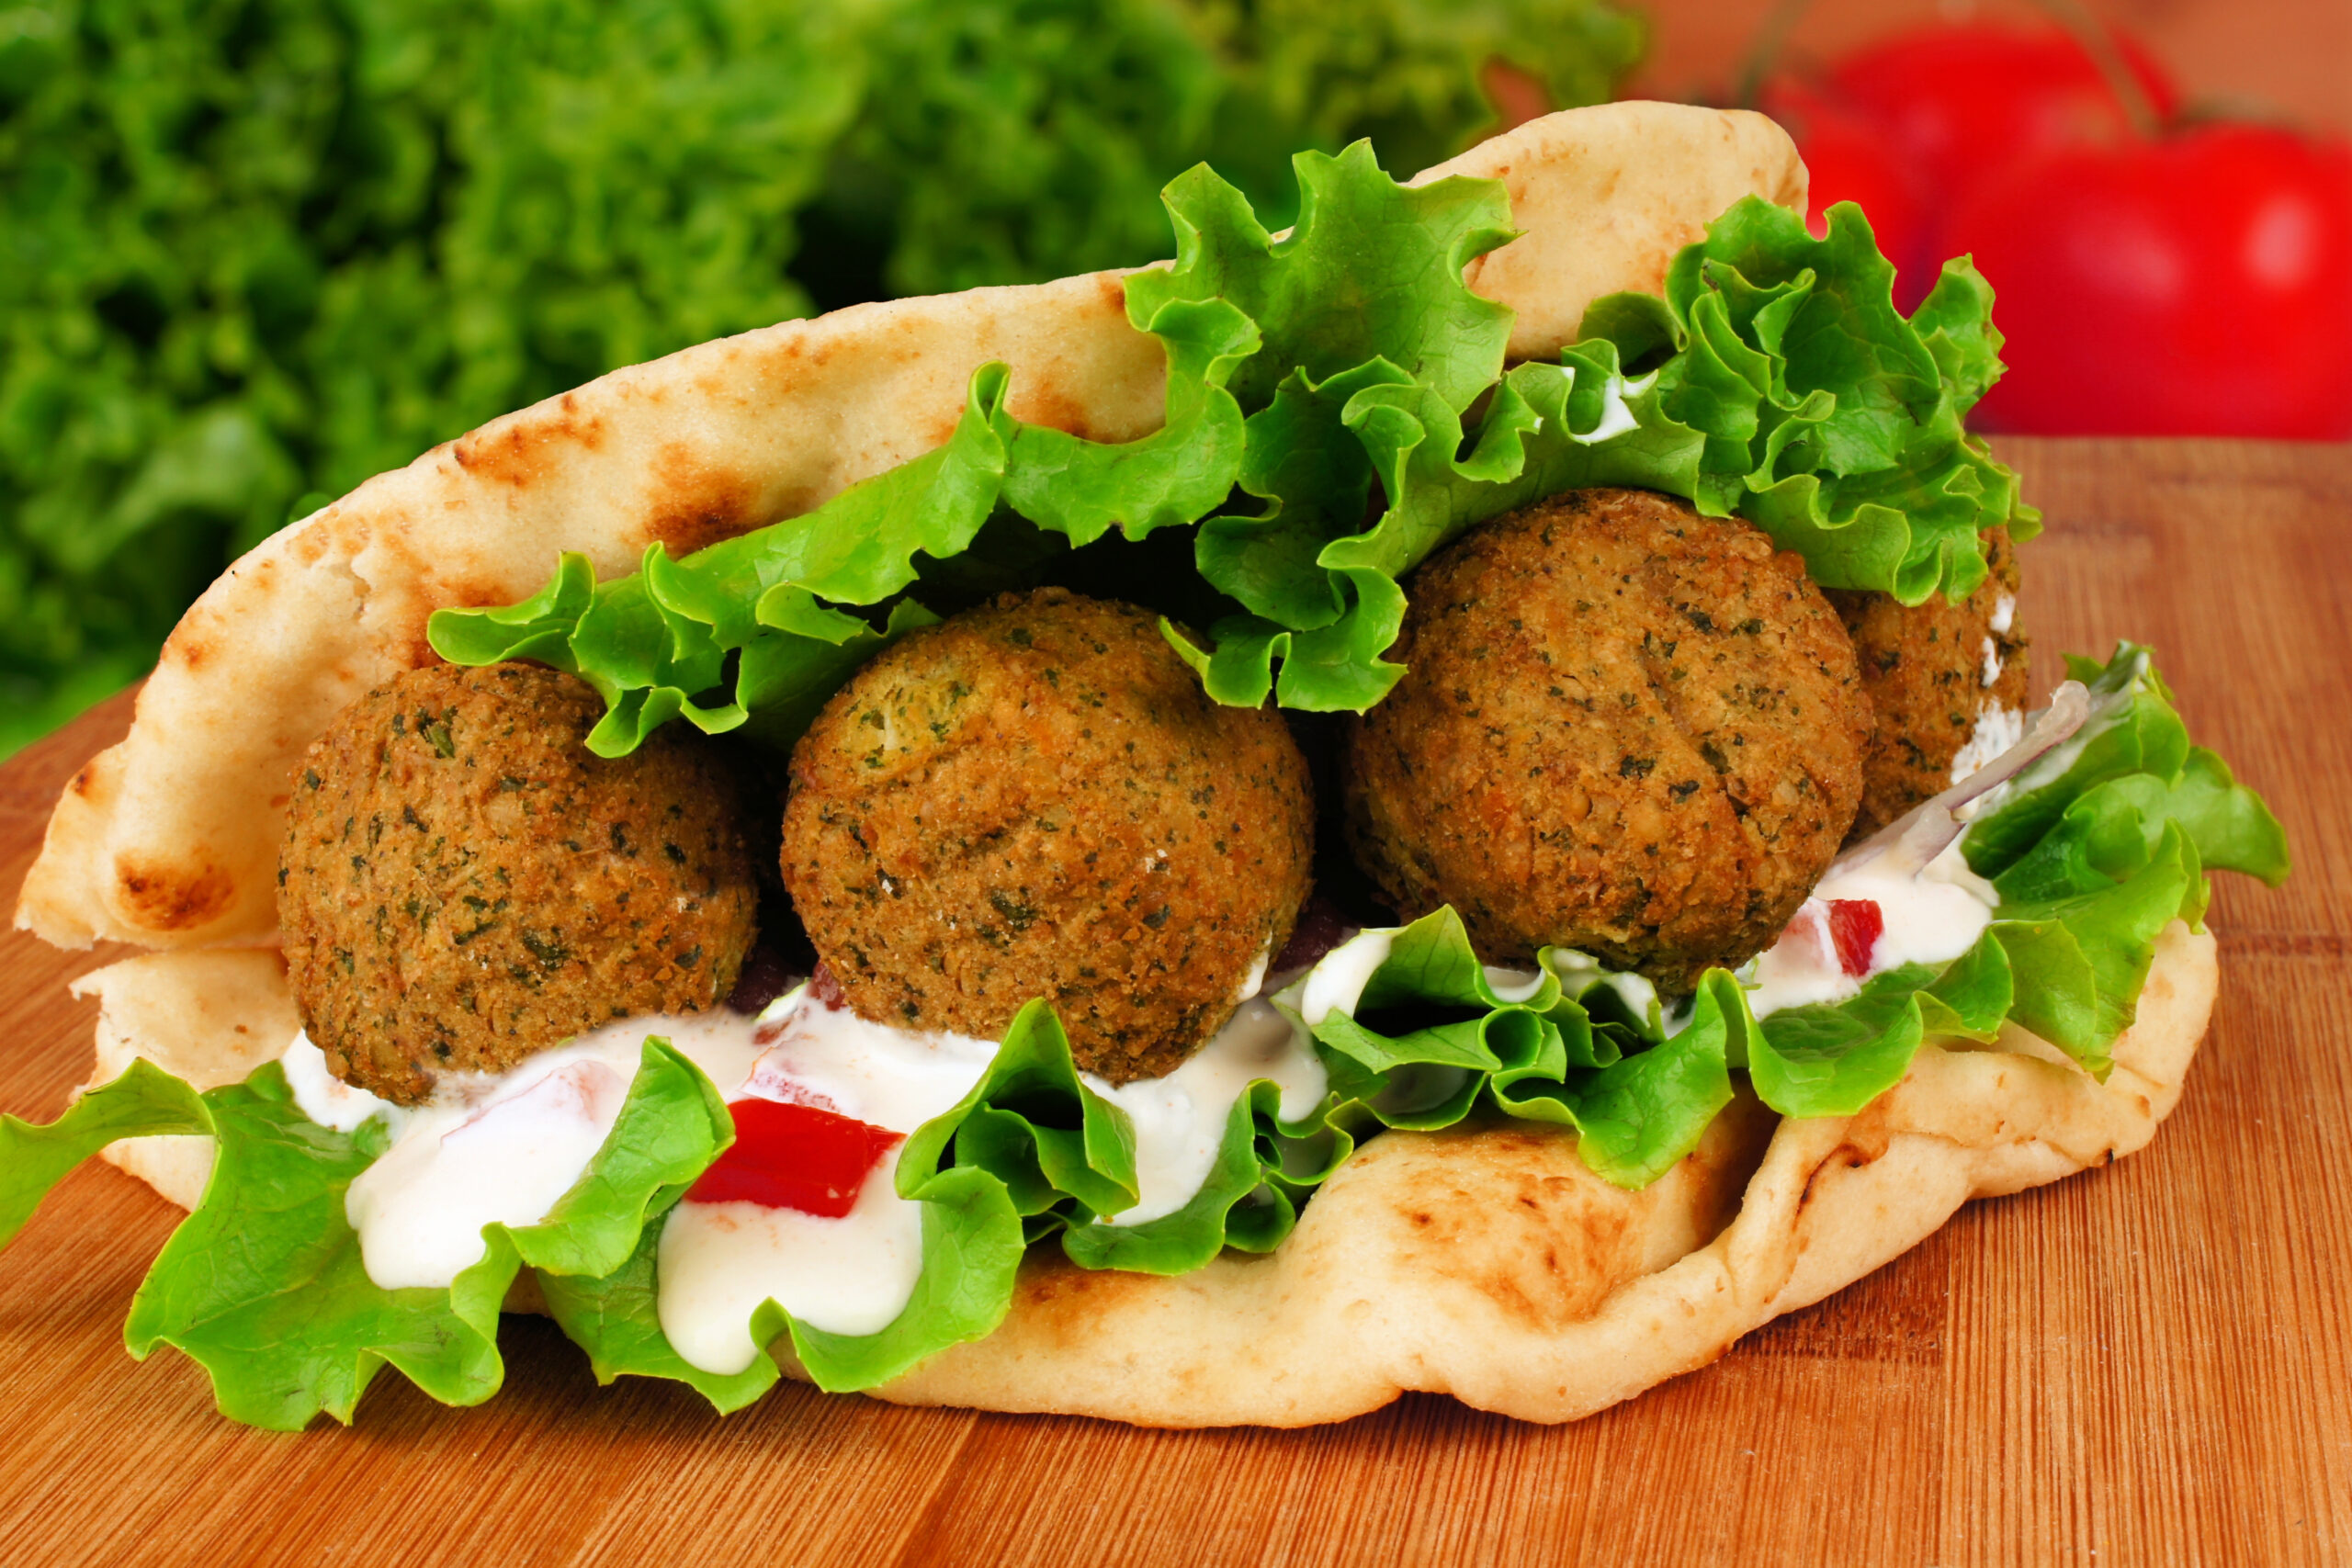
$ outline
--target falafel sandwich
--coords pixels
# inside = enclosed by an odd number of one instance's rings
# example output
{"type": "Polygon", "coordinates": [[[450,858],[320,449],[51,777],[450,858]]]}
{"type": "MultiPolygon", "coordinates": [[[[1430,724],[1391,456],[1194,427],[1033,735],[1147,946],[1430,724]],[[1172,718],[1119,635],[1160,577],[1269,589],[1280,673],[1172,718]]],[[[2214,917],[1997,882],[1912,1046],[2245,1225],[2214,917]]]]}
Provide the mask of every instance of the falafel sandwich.
{"type": "Polygon", "coordinates": [[[66,1168],[101,1150],[189,1210],[130,1309],[132,1350],[171,1344],[204,1364],[226,1415],[275,1428],[344,1419],[385,1364],[453,1404],[497,1392],[501,1308],[549,1313],[598,1373],[679,1379],[731,1411],[786,1375],[893,1399],[1183,1425],[1338,1420],[1420,1388],[1532,1420],[1572,1419],[1688,1369],[1915,1245],[1970,1198],[2047,1181],[2143,1145],[2176,1100],[2215,993],[2206,874],[2286,874],[2278,824],[2185,728],[2144,648],[2079,660],[2033,712],[2021,598],[2041,520],[1965,418],[2001,370],[1988,285],[1959,259],[1907,318],[1859,209],[1806,231],[1804,171],[1784,134],[1756,115],[1627,103],[1544,118],[1401,185],[1363,147],[1299,157],[1299,221],[1277,235],[1205,167],[1168,187],[1177,259],[1142,271],[856,308],[694,348],[497,421],[293,525],[242,559],[186,615],[141,698],[133,733],[72,782],[17,918],[61,946],[125,939],[156,950],[85,977],[103,1002],[93,1085],[51,1126],[0,1123],[0,1235],[13,1235],[66,1168]]]}

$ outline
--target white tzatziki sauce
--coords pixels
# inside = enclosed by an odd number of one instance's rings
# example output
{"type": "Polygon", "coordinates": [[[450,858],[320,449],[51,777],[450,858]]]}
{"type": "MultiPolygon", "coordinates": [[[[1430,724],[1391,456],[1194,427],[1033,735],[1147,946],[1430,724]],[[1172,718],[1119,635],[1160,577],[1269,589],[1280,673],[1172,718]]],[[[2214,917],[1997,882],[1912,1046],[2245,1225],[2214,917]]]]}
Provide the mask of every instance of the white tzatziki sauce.
{"type": "Polygon", "coordinates": [[[344,1203],[369,1279],[382,1288],[445,1288],[486,1253],[481,1228],[493,1222],[517,1226],[536,1224],[579,1179],[612,1130],[650,1035],[664,1036],[718,1085],[739,1084],[753,1060],[750,1020],[718,1010],[691,1017],[641,1017],[607,1025],[560,1048],[539,1053],[504,1074],[444,1074],[426,1104],[400,1108],[330,1076],[319,1047],[299,1033],[281,1059],[296,1105],[315,1122],[348,1133],[372,1116],[382,1116],[392,1137],[389,1149],[352,1182],[344,1203]]]}
{"type": "Polygon", "coordinates": [[[1363,991],[1373,976],[1389,956],[1395,936],[1401,928],[1367,928],[1326,954],[1308,973],[1299,997],[1298,1010],[1309,1030],[1323,1022],[1334,1013],[1352,1017],[1363,991]]]}
{"type": "Polygon", "coordinates": [[[1968,869],[1957,840],[1915,875],[1894,857],[1881,855],[1850,866],[1838,865],[1818,884],[1778,942],[1740,971],[1751,1011],[1758,1018],[1796,1006],[1841,1001],[1858,993],[1867,977],[1910,963],[1944,964],[1968,951],[1990,922],[1999,897],[1991,886],[1968,869]],[[1826,918],[1830,902],[1865,899],[1878,905],[1883,922],[1862,976],[1849,975],[1840,961],[1826,918]]]}
{"type": "MultiPolygon", "coordinates": [[[[759,1353],[749,1326],[754,1312],[768,1300],[816,1328],[845,1335],[869,1335],[888,1326],[910,1301],[922,1267],[922,1206],[896,1190],[895,1171],[901,1143],[876,1164],[848,1214],[836,1218],[745,1201],[678,1203],[664,1223],[657,1249],[658,1315],[666,1338],[684,1359],[702,1370],[724,1375],[742,1371],[759,1353]]],[[[737,1097],[797,1101],[903,1134],[956,1106],[978,1083],[996,1054],[996,1043],[945,1032],[913,1032],[865,1021],[817,1000],[804,986],[763,1013],[757,1035],[768,1044],[737,1097]]]]}
{"type": "Polygon", "coordinates": [[[2022,712],[1996,704],[1980,712],[1971,737],[1954,756],[1949,781],[1957,784],[2022,740],[2026,729],[2022,712]]]}
{"type": "Polygon", "coordinates": [[[1281,1089],[1278,1115],[1288,1122],[1304,1118],[1320,1103],[1329,1087],[1328,1075],[1306,1029],[1264,997],[1246,1000],[1220,1032],[1167,1077],[1115,1086],[1091,1074],[1080,1075],[1088,1087],[1128,1113],[1135,1130],[1138,1198],[1136,1205],[1107,1219],[1114,1225],[1140,1224],[1180,1210],[1200,1191],[1215,1163],[1233,1108],[1254,1079],[1272,1079],[1281,1089]]]}

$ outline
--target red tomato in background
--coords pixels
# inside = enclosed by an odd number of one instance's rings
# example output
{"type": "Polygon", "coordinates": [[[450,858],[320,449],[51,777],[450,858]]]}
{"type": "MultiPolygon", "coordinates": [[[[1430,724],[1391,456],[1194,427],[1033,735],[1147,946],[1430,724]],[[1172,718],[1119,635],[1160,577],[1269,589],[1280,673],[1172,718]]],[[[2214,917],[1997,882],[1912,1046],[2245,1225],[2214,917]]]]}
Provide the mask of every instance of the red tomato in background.
{"type": "Polygon", "coordinates": [[[1929,214],[1913,174],[1883,133],[1863,117],[1800,81],[1781,78],[1766,85],[1758,106],[1791,133],[1810,175],[1807,228],[1817,238],[1826,234],[1826,209],[1838,201],[1852,200],[1863,208],[1882,253],[1897,265],[1896,302],[1907,311],[1930,286],[1939,259],[1929,256],[1929,214]]]}
{"type": "MultiPolygon", "coordinates": [[[[2130,140],[2136,130],[2101,70],[2075,38],[2063,30],[1977,23],[1928,28],[1901,34],[1846,57],[1829,70],[1826,85],[1890,143],[1889,154],[1916,172],[1928,200],[1947,210],[1984,181],[2017,164],[2065,147],[2130,140]]],[[[2137,44],[2117,34],[2115,42],[2163,118],[2177,107],[2178,92],[2160,65],[2137,44]]]]}
{"type": "Polygon", "coordinates": [[[1981,406],[1984,426],[2051,434],[2215,434],[2330,439],[2352,436],[2352,150],[2267,128],[2214,124],[2142,142],[2058,151],[1989,183],[1951,215],[1942,235],[1948,250],[1970,253],[1994,288],[2007,372],[1981,406]]]}

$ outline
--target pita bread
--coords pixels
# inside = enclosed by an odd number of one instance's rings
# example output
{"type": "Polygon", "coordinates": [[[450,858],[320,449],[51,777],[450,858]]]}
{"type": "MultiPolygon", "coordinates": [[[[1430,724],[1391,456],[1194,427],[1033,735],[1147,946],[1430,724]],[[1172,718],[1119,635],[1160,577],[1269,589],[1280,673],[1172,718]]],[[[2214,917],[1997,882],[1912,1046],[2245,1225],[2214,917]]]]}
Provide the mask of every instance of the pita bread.
{"type": "MultiPolygon", "coordinates": [[[[130,737],[85,767],[61,798],[16,920],[61,947],[114,939],[159,949],[77,981],[101,999],[95,1082],[141,1056],[202,1088],[237,1080],[284,1046],[297,1022],[273,940],[275,867],[295,760],[343,705],[425,660],[424,619],[435,607],[513,602],[541,585],[559,549],[584,551],[603,574],[629,570],[654,539],[680,553],[799,512],[945,439],[977,365],[1008,360],[1016,415],[1097,439],[1129,440],[1157,427],[1163,388],[1159,344],[1126,324],[1118,272],[1037,286],[865,306],[684,350],[496,421],[285,529],[233,566],[185,616],[141,696],[130,737]]],[[[1008,1322],[989,1339],[944,1352],[880,1394],[903,1402],[1079,1413],[1159,1425],[1300,1424],[1347,1417],[1418,1388],[1534,1421],[1574,1418],[1706,1361],[1772,1315],[1821,1298],[1918,1242],[1967,1200],[2050,1180],[2142,1146],[2174,1103],[2214,996],[2214,942],[2177,924],[2163,938],[2139,1014],[2103,1087],[2032,1037],[1925,1045],[1905,1081],[1855,1118],[1781,1122],[1748,1100],[1720,1117],[1694,1155],[1642,1192],[1610,1188],[1583,1167],[1572,1134],[1513,1122],[1370,1141],[1315,1198],[1290,1240],[1266,1258],[1225,1258],[1179,1279],[1090,1272],[1033,1258],[1008,1322]]],[[[1472,287],[1514,308],[1513,358],[1553,355],[1601,293],[1660,288],[1669,258],[1745,195],[1801,207],[1806,175],[1784,133],[1757,115],[1626,103],[1549,116],[1425,174],[1501,177],[1524,236],[1469,266],[1472,287]]],[[[118,1144],[107,1156],[192,1207],[210,1168],[208,1139],[118,1144]]]]}
{"type": "MultiPolygon", "coordinates": [[[[2134,1025],[2116,1042],[2114,1073],[2100,1086],[2051,1045],[2014,1030],[1990,1049],[1959,1042],[1924,1044],[1904,1081],[1853,1118],[1781,1120],[1745,1096],[1717,1119],[1694,1154],[1639,1192],[1608,1186],[1581,1162],[1573,1134],[1532,1123],[1497,1120],[1435,1134],[1387,1132],[1365,1144],[1312,1199],[1290,1239],[1263,1258],[1228,1253],[1196,1272],[1171,1278],[1080,1270],[1046,1247],[1031,1254],[1008,1320],[986,1339],[945,1351],[876,1394],[901,1403],[1086,1415],[1155,1426],[1306,1425],[1366,1413],[1408,1390],[1450,1393],[1474,1405],[1534,1422],[1575,1419],[1714,1359],[1743,1334],[1854,1281],[1928,1236],[1965,1201],[2047,1182],[2140,1149],[2176,1103],[2216,994],[2215,941],[2177,922],[2162,935],[2134,1025]]],[[[276,953],[156,953],[111,965],[76,985],[102,998],[96,1082],[141,1055],[202,1089],[238,1080],[281,1048],[297,1025],[276,953]]],[[[209,1138],[159,1138],[116,1144],[106,1156],[192,1208],[209,1171],[209,1138]]],[[[527,1273],[509,1310],[537,1307],[527,1273]]]]}

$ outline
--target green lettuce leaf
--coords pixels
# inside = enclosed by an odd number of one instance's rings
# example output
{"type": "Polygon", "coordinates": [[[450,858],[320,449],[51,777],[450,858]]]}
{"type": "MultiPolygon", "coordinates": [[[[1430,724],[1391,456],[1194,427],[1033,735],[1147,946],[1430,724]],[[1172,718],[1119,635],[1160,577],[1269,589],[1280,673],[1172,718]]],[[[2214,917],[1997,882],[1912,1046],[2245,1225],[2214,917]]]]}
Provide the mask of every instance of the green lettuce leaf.
{"type": "Polygon", "coordinates": [[[1456,176],[1417,186],[1401,186],[1382,172],[1369,141],[1357,141],[1336,157],[1307,151],[1293,159],[1300,191],[1299,218],[1280,239],[1269,234],[1241,193],[1204,164],[1172,181],[1163,197],[1175,226],[1178,255],[1173,266],[1139,273],[1127,281],[1130,318],[1151,319],[1170,301],[1225,299],[1258,323],[1264,347],[1235,376],[1234,392],[1247,407],[1263,407],[1295,369],[1318,381],[1375,358],[1386,360],[1432,389],[1456,412],[1465,408],[1500,374],[1513,315],[1508,308],[1478,298],[1461,280],[1466,264],[1516,236],[1501,182],[1456,176]]]}
{"type": "Polygon", "coordinates": [[[2179,826],[2206,866],[2246,872],[2276,886],[2291,863],[2281,828],[2256,794],[2238,784],[2218,757],[2194,746],[2146,648],[2122,640],[2107,664],[2069,658],[2070,673],[2089,690],[2093,708],[2082,729],[2063,747],[2035,763],[2004,787],[1992,807],[1970,826],[1963,851],[1971,869],[2001,886],[2005,897],[2030,898],[2085,889],[2138,869],[2154,851],[2167,824],[2179,826]]]}
{"type": "Polygon", "coordinates": [[[266,1063],[243,1082],[201,1094],[142,1060],[45,1127],[0,1122],[0,1215],[9,1235],[71,1166],[119,1137],[198,1134],[215,1138],[215,1165],[202,1199],[159,1255],[134,1301],[126,1327],[127,1346],[141,1359],[169,1343],[206,1367],[223,1415],[271,1429],[298,1430],[322,1410],[345,1423],[376,1372],[391,1364],[439,1401],[469,1405],[494,1393],[503,1376],[496,1345],[497,1314],[509,1285],[526,1264],[548,1276],[612,1273],[633,1255],[648,1218],[667,1206],[732,1134],[723,1106],[703,1075],[662,1041],[650,1038],[615,1127],[580,1179],[536,1225],[484,1227],[485,1256],[445,1290],[381,1288],[368,1278],[344,1202],[350,1182],[386,1148],[390,1135],[379,1119],[345,1134],[311,1123],[295,1105],[279,1065],[266,1063]]]}
{"type": "Polygon", "coordinates": [[[1989,289],[1964,262],[1952,264],[1909,321],[1891,303],[1892,271],[1857,210],[1841,206],[1821,241],[1787,211],[1753,198],[1734,208],[1671,264],[1665,298],[1619,295],[1598,301],[1559,363],[1503,368],[1512,315],[1463,283],[1464,265],[1512,237],[1504,186],[1467,178],[1400,186],[1360,142],[1338,155],[1299,154],[1300,220],[1277,238],[1237,189],[1203,165],[1167,187],[1179,258],[1127,278],[1126,313],[1167,350],[1164,425],[1124,446],[1096,443],[1012,417],[1004,366],[975,373],[963,418],[946,445],[795,517],[674,561],[657,545],[636,574],[599,585],[578,557],[522,605],[436,613],[428,635],[453,662],[534,657],[580,673],[606,699],[591,748],[619,756],[673,717],[785,748],[861,661],[932,615],[907,594],[1062,581],[1136,597],[1168,614],[1167,637],[1220,703],[1361,713],[1385,697],[1404,671],[1384,658],[1404,622],[1403,576],[1476,523],[1573,487],[1631,484],[1688,497],[1707,513],[1743,515],[1802,555],[1825,586],[1884,590],[1913,604],[1937,591],[1962,598],[1984,579],[1983,530],[2033,531],[2011,475],[1964,433],[1963,416],[2000,372],[1989,289]],[[1115,568],[1089,547],[1194,525],[1191,584],[1137,558],[1115,568]],[[1063,547],[959,567],[1001,515],[1063,547]]]}
{"type": "Polygon", "coordinates": [[[1611,341],[1628,364],[1654,363],[1663,413],[1703,440],[1696,483],[1681,492],[1711,514],[1744,516],[1805,558],[1812,576],[1826,587],[1880,590],[1915,605],[1939,591],[1956,601],[1974,591],[1986,571],[1979,533],[2005,524],[2020,541],[2039,530],[2038,513],[2019,503],[2014,476],[1963,430],[1963,417],[2000,372],[1989,288],[1965,260],[1948,262],[1933,291],[1907,322],[1892,304],[1892,272],[1858,207],[1843,202],[1830,209],[1828,234],[1813,239],[1800,216],[1753,197],[1734,207],[1670,265],[1665,299],[1620,294],[1594,302],[1582,334],[1611,341]]]}
{"type": "Polygon", "coordinates": [[[1332,1081],[1331,1123],[1358,1136],[1374,1126],[1427,1130],[1454,1125],[1482,1104],[1510,1115],[1566,1126],[1577,1132],[1579,1155],[1597,1174],[1620,1186],[1643,1187],[1688,1154],[1732,1095],[1727,1064],[1742,1053],[1753,1027],[1736,984],[1719,971],[1703,979],[1686,1020],[1668,1034],[1656,1018],[1655,997],[1642,982],[1605,975],[1580,954],[1547,951],[1531,985],[1505,996],[1476,956],[1458,915],[1445,908],[1396,931],[1351,1015],[1334,1013],[1313,1029],[1332,1081]],[[1629,989],[1643,1001],[1639,1012],[1626,1003],[1629,989]]]}
{"type": "Polygon", "coordinates": [[[299,1430],[322,1410],[345,1424],[369,1382],[388,1363],[440,1403],[470,1406],[496,1393],[503,1376],[496,1342],[498,1309],[521,1263],[509,1241],[487,1228],[485,1256],[445,1290],[383,1289],[368,1278],[344,1202],[348,1186],[389,1145],[384,1124],[373,1119],[347,1134],[313,1124],[295,1107],[281,1069],[271,1062],[241,1084],[209,1091],[204,1098],[219,1148],[204,1198],[166,1243],[134,1300],[125,1329],[126,1344],[142,1360],[160,1344],[178,1348],[206,1368],[221,1414],[268,1429],[299,1430]]]}
{"type": "Polygon", "coordinates": [[[33,1125],[13,1115],[0,1116],[0,1247],[13,1240],[51,1190],[74,1168],[117,1140],[140,1136],[210,1134],[213,1128],[209,1111],[193,1088],[142,1058],[135,1058],[123,1075],[82,1095],[52,1123],[33,1125]]]}
{"type": "Polygon", "coordinates": [[[707,734],[742,729],[769,748],[786,750],[829,695],[876,651],[937,617],[904,594],[929,562],[956,561],[1002,505],[1080,547],[1115,529],[1131,541],[1170,525],[1189,525],[1229,495],[1242,459],[1242,412],[1224,382],[1260,348],[1256,325],[1227,301],[1168,300],[1136,324],[1159,335],[1168,354],[1166,423],[1157,434],[1128,444],[1101,444],[1016,420],[1005,409],[1010,372],[1000,363],[975,371],[956,429],[944,446],[850,488],[815,510],[674,559],[658,541],[646,551],[639,572],[598,584],[584,556],[567,555],[541,592],[510,608],[436,610],[428,623],[428,640],[450,662],[470,665],[531,658],[581,675],[604,696],[608,709],[587,740],[599,756],[626,756],[662,724],[681,716],[707,734]],[[881,624],[841,607],[888,605],[881,624]]]}

